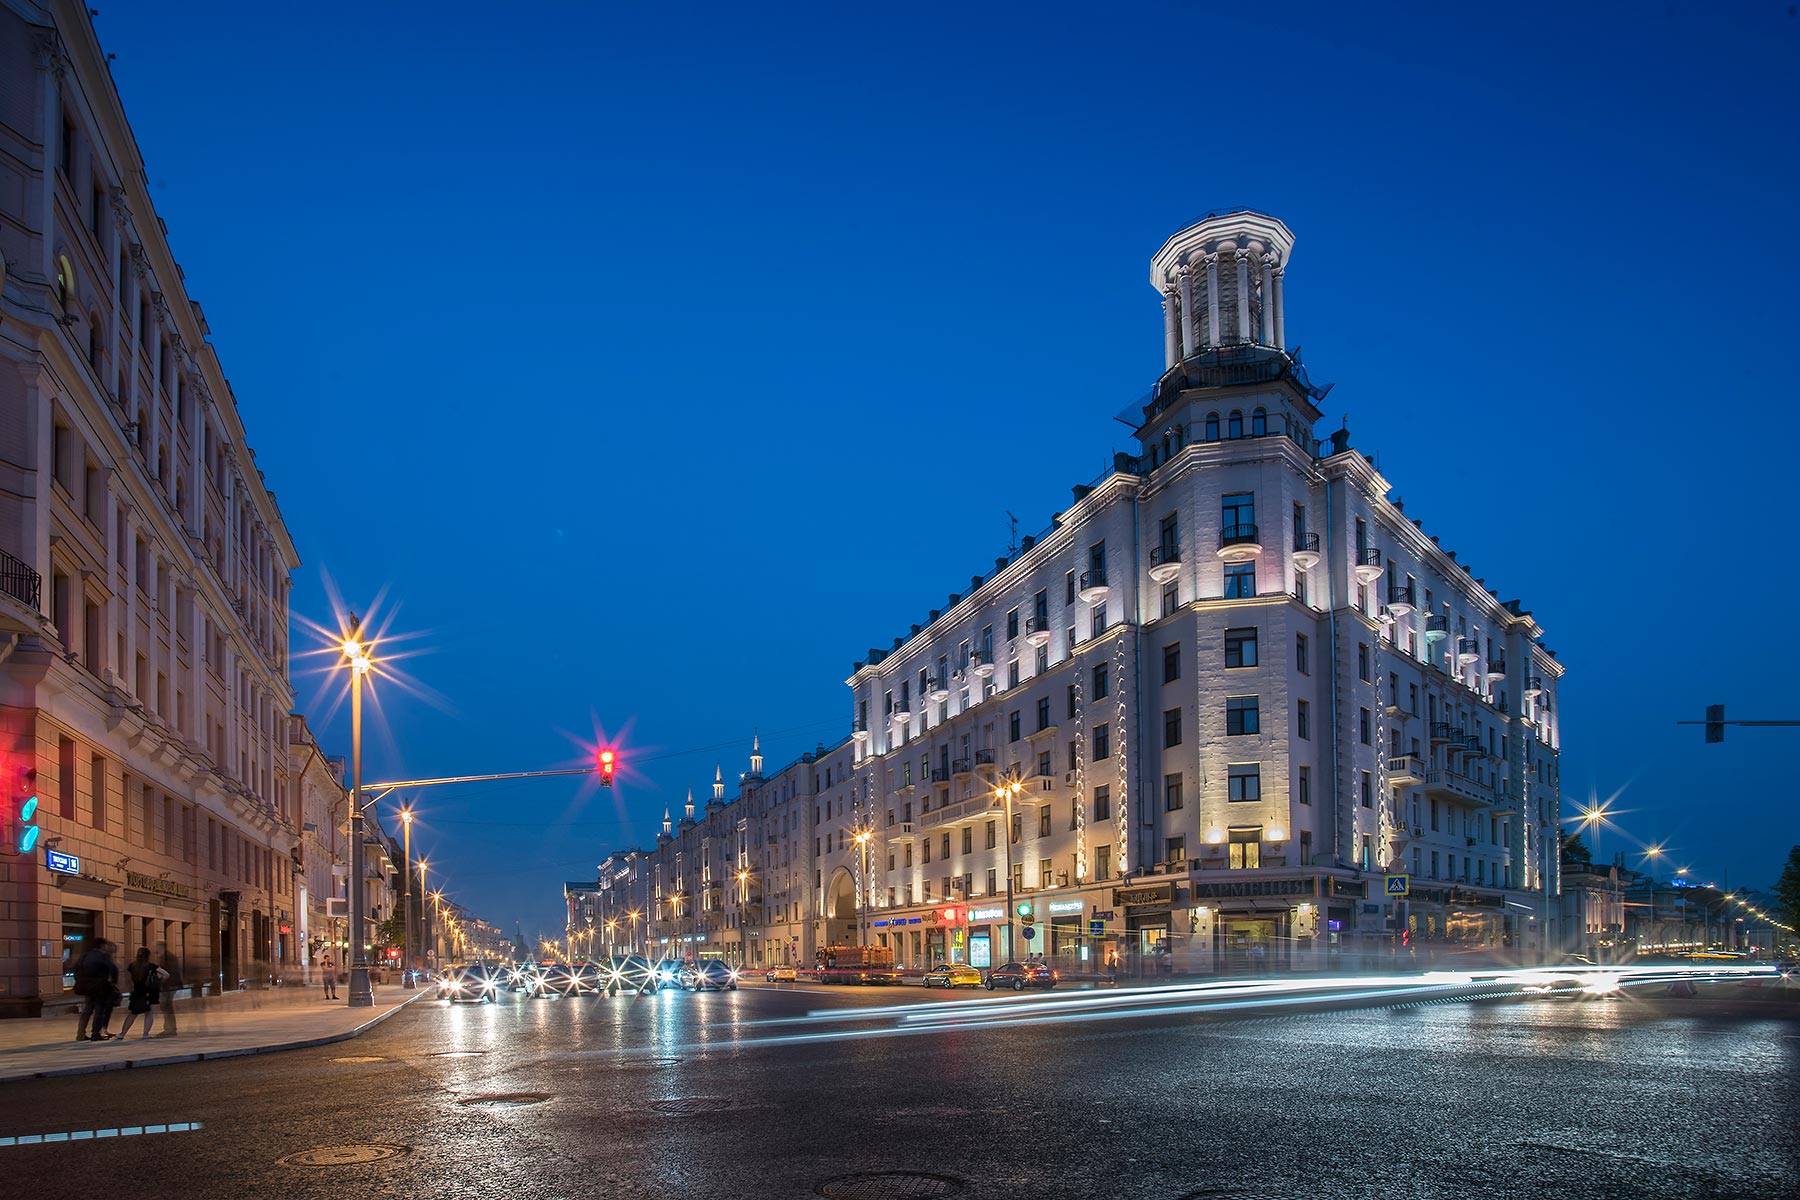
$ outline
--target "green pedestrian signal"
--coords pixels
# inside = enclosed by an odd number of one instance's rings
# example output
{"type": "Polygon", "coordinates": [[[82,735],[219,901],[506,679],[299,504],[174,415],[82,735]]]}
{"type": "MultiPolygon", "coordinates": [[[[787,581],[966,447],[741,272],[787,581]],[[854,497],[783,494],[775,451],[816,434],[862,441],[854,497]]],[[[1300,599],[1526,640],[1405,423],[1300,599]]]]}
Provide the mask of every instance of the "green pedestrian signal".
{"type": "Polygon", "coordinates": [[[15,841],[15,850],[21,854],[30,854],[35,850],[42,832],[36,822],[40,803],[35,784],[37,772],[34,768],[24,768],[15,784],[15,804],[18,814],[18,828],[15,841]]]}

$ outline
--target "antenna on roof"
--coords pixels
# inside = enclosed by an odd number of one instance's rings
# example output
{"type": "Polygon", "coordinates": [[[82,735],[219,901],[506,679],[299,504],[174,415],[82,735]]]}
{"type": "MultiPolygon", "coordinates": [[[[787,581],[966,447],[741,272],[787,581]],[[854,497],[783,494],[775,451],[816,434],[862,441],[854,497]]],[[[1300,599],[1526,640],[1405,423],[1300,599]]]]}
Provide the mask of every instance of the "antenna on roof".
{"type": "Polygon", "coordinates": [[[1008,558],[1015,557],[1019,553],[1018,533],[1018,518],[1008,510],[1005,511],[1009,521],[1009,540],[1007,548],[1008,558]]]}

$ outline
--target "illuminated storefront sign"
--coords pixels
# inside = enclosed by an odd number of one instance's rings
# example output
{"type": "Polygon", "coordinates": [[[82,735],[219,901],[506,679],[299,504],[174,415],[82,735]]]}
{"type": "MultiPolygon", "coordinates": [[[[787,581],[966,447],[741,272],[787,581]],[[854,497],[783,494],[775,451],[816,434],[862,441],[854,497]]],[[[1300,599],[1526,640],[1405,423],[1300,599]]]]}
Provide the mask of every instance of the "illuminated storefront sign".
{"type": "Polygon", "coordinates": [[[1004,920],[1006,916],[1005,906],[992,906],[994,907],[972,908],[969,912],[969,921],[974,922],[993,920],[1004,920]]]}
{"type": "Polygon", "coordinates": [[[1081,914],[1085,908],[1085,902],[1081,900],[1061,900],[1048,903],[1048,911],[1052,914],[1081,914]]]}
{"type": "Polygon", "coordinates": [[[1151,905],[1169,903],[1172,898],[1172,885],[1165,884],[1157,886],[1114,889],[1114,902],[1122,907],[1151,905]]]}
{"type": "Polygon", "coordinates": [[[46,852],[46,866],[50,871],[70,875],[78,875],[80,871],[80,860],[78,856],[51,850],[46,852]]]}

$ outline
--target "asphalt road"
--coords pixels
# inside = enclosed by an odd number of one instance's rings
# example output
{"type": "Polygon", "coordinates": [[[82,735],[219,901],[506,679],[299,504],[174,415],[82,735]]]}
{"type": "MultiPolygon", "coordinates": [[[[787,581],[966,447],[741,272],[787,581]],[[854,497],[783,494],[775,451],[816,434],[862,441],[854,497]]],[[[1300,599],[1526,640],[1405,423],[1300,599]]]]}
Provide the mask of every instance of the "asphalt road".
{"type": "Polygon", "coordinates": [[[0,1085],[0,1137],[199,1122],[199,1128],[0,1148],[0,1175],[8,1195],[42,1197],[124,1190],[195,1197],[805,1197],[845,1174],[895,1170],[937,1179],[838,1182],[822,1194],[876,1197],[1370,1197],[1745,1197],[1800,1192],[1800,1009],[1635,997],[1595,1003],[1434,1001],[1406,1007],[1193,1010],[1175,998],[1140,1003],[1111,990],[1019,998],[775,985],[717,994],[523,1001],[453,1007],[422,999],[360,1039],[316,1049],[179,1066],[0,1085]],[[279,1160],[327,1146],[403,1146],[393,1158],[345,1165],[288,1165],[279,1160]]]}

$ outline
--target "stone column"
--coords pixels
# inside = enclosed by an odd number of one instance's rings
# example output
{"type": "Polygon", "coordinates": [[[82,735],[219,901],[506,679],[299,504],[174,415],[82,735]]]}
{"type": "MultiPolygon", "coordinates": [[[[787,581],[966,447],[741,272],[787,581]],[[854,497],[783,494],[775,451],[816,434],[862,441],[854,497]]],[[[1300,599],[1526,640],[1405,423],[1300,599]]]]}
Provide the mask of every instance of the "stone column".
{"type": "Polygon", "coordinates": [[[1236,252],[1237,274],[1237,336],[1240,341],[1247,341],[1251,339],[1249,300],[1248,250],[1238,248],[1236,252]]]}
{"type": "Polygon", "coordinates": [[[1274,326],[1274,309],[1273,256],[1265,255],[1262,259],[1261,343],[1265,345],[1275,345],[1274,326]]]}
{"type": "Polygon", "coordinates": [[[1209,253],[1205,256],[1208,323],[1208,335],[1207,342],[1211,345],[1216,346],[1222,343],[1220,332],[1218,269],[1218,253],[1209,253]]]}
{"type": "Polygon", "coordinates": [[[1274,344],[1285,351],[1284,292],[1284,266],[1277,266],[1273,272],[1273,289],[1272,304],[1274,316],[1274,344]]]}
{"type": "Polygon", "coordinates": [[[120,532],[124,540],[125,563],[124,572],[125,588],[125,660],[121,667],[123,677],[121,684],[127,694],[141,701],[136,692],[136,641],[138,617],[138,604],[136,536],[138,526],[135,517],[127,510],[125,528],[120,532]]]}
{"type": "Polygon", "coordinates": [[[1179,268],[1181,353],[1184,360],[1194,353],[1194,334],[1192,316],[1193,311],[1192,294],[1192,273],[1190,264],[1184,262],[1179,268]]]}
{"type": "Polygon", "coordinates": [[[104,652],[99,661],[104,664],[103,677],[115,686],[122,686],[123,665],[119,660],[120,648],[119,641],[124,615],[125,578],[121,552],[121,527],[116,489],[117,472],[116,468],[105,471],[105,552],[107,557],[105,577],[108,593],[106,631],[104,652]]]}
{"type": "Polygon", "coordinates": [[[1176,299],[1165,291],[1162,300],[1165,328],[1165,369],[1171,368],[1176,364],[1178,352],[1177,314],[1175,309],[1176,299]]]}

